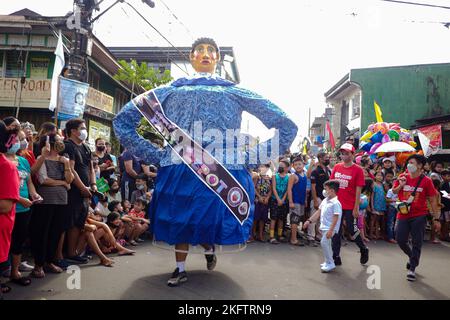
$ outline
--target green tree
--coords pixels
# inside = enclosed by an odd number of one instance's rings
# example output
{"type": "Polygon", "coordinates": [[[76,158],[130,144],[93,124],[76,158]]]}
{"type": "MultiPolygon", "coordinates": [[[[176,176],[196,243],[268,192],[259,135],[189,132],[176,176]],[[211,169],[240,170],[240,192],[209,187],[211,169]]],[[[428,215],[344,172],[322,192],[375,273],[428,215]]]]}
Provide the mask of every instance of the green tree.
{"type": "MultiPolygon", "coordinates": [[[[139,64],[134,59],[129,62],[120,59],[118,62],[122,68],[119,68],[117,74],[113,76],[116,80],[126,82],[130,84],[132,88],[132,94],[134,98],[135,91],[142,91],[141,87],[146,91],[151,90],[161,85],[168,83],[173,79],[170,74],[170,70],[166,70],[162,73],[158,70],[148,66],[144,61],[139,64]]],[[[164,138],[143,118],[137,130],[138,134],[158,145],[163,146],[164,138]]]]}

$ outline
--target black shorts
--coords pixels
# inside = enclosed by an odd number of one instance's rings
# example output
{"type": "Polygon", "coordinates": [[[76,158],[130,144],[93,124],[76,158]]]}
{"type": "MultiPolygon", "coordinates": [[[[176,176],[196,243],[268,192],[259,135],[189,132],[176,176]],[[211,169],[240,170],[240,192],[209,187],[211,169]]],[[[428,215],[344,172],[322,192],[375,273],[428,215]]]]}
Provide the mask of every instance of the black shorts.
{"type": "Polygon", "coordinates": [[[80,228],[80,229],[84,228],[88,214],[89,210],[89,204],[90,198],[83,198],[79,192],[75,192],[73,191],[68,193],[68,203],[64,211],[66,216],[64,228],[66,231],[74,227],[80,228]]]}
{"type": "Polygon", "coordinates": [[[273,220],[283,220],[286,218],[289,211],[289,205],[286,201],[282,206],[278,206],[278,204],[277,200],[271,198],[269,203],[270,209],[270,219],[273,220]]]}

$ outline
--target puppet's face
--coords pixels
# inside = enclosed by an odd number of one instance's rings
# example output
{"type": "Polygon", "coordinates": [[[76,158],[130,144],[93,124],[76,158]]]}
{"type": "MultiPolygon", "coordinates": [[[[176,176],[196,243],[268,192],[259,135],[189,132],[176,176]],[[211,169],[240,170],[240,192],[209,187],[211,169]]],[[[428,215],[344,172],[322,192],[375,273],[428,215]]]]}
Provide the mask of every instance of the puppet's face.
{"type": "Polygon", "coordinates": [[[190,61],[192,65],[196,72],[207,73],[214,73],[215,71],[216,65],[220,58],[220,54],[217,51],[212,45],[208,44],[200,44],[195,47],[194,51],[190,55],[190,61]]]}

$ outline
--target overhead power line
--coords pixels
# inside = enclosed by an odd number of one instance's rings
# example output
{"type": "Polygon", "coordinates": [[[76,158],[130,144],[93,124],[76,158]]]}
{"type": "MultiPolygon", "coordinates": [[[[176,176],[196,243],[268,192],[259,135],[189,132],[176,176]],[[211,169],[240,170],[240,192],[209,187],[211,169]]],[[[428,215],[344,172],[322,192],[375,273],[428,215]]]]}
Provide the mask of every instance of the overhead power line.
{"type": "Polygon", "coordinates": [[[414,2],[405,1],[389,0],[381,0],[379,1],[388,2],[402,4],[412,5],[429,7],[436,8],[446,9],[450,9],[450,7],[446,6],[437,5],[433,4],[420,3],[414,2]]]}

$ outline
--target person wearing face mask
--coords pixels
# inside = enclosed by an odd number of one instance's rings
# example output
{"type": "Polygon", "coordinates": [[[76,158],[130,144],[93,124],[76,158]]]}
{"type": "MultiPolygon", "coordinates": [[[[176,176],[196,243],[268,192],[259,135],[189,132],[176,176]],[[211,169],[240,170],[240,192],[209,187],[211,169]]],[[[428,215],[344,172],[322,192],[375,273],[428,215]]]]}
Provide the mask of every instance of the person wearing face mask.
{"type": "Polygon", "coordinates": [[[11,247],[12,261],[10,278],[12,282],[25,286],[29,285],[32,281],[27,277],[23,277],[19,271],[19,267],[21,263],[21,259],[24,243],[28,235],[28,230],[31,214],[31,207],[33,203],[42,200],[41,196],[37,193],[31,178],[31,169],[28,161],[24,158],[16,155],[20,149],[21,144],[19,139],[20,131],[15,142],[9,147],[6,153],[6,158],[14,164],[15,164],[19,173],[20,183],[19,190],[20,198],[16,205],[16,214],[12,236],[11,247]]]}
{"type": "Polygon", "coordinates": [[[107,153],[105,140],[102,138],[97,138],[95,141],[96,149],[94,153],[98,158],[98,163],[100,170],[100,177],[107,179],[105,180],[109,180],[114,173],[115,169],[115,166],[111,157],[110,154],[107,153]]]}
{"type": "Polygon", "coordinates": [[[287,200],[288,193],[287,192],[289,177],[288,170],[289,172],[290,163],[286,160],[281,160],[279,164],[278,172],[272,178],[272,196],[270,200],[270,237],[269,242],[272,244],[279,244],[281,240],[283,242],[287,240],[283,236],[284,221],[289,211],[289,204],[287,200]],[[275,237],[275,227],[277,227],[277,231],[278,241],[275,237]]]}
{"type": "MultiPolygon", "coordinates": [[[[17,155],[24,157],[29,163],[30,167],[32,167],[36,161],[35,156],[32,150],[32,148],[29,148],[29,144],[27,140],[27,136],[25,130],[18,120],[16,118],[12,117],[7,117],[3,119],[3,120],[8,129],[17,129],[21,131],[19,131],[20,149],[17,155]]],[[[26,132],[29,132],[28,128],[26,132]]]]}
{"type": "Polygon", "coordinates": [[[71,187],[68,193],[68,203],[66,209],[71,218],[69,222],[69,226],[67,234],[67,243],[68,259],[76,263],[87,263],[88,259],[79,256],[77,249],[77,244],[87,219],[90,201],[92,197],[92,192],[97,192],[96,179],[92,158],[92,154],[89,148],[85,143],[88,136],[85,121],[81,119],[71,119],[66,124],[66,131],[68,138],[65,142],[65,148],[64,152],[70,160],[70,167],[74,177],[71,187]]]}
{"type": "Polygon", "coordinates": [[[415,269],[419,264],[421,252],[421,248],[423,244],[426,222],[426,218],[428,213],[427,200],[431,203],[432,215],[440,210],[438,203],[438,194],[430,178],[424,175],[423,168],[426,162],[426,158],[422,155],[414,154],[407,159],[407,173],[402,174],[394,184],[393,189],[393,193],[398,195],[399,201],[409,203],[409,210],[399,210],[397,216],[396,240],[399,246],[409,259],[406,266],[407,270],[407,281],[416,281],[415,269]],[[410,246],[409,241],[410,236],[412,239],[412,247],[410,246]]]}
{"type": "MultiPolygon", "coordinates": [[[[16,143],[17,137],[17,129],[7,129],[6,125],[0,120],[0,181],[7,182],[9,183],[0,183],[0,270],[3,270],[8,259],[10,249],[11,239],[16,212],[16,204],[20,198],[19,190],[20,186],[19,174],[17,168],[12,162],[7,159],[5,155],[12,145],[16,143]]],[[[0,300],[3,294],[12,291],[10,287],[0,283],[0,300]]]]}
{"type": "MultiPolygon", "coordinates": [[[[360,198],[362,189],[365,185],[365,181],[363,169],[353,162],[355,149],[353,145],[344,143],[339,150],[342,162],[335,165],[331,174],[330,179],[335,179],[340,181],[340,188],[337,195],[342,206],[343,214],[343,219],[345,219],[347,229],[355,243],[360,248],[360,263],[364,265],[368,262],[369,256],[369,250],[363,241],[356,222],[359,216],[360,198]]],[[[333,248],[333,256],[335,265],[341,265],[342,261],[340,255],[342,232],[342,223],[339,232],[333,236],[332,244],[333,248]]]]}
{"type": "Polygon", "coordinates": [[[320,265],[322,273],[327,273],[333,271],[336,267],[333,257],[332,244],[332,237],[337,234],[341,224],[342,214],[342,207],[336,195],[340,187],[340,181],[336,180],[330,180],[324,183],[324,187],[323,194],[324,198],[321,203],[318,210],[306,221],[303,227],[304,229],[308,228],[310,224],[320,219],[320,229],[322,232],[321,244],[325,261],[320,265]]]}
{"type": "Polygon", "coordinates": [[[36,163],[36,159],[33,152],[29,147],[30,142],[29,144],[25,133],[22,129],[19,133],[18,137],[20,141],[20,148],[17,154],[27,160],[30,166],[30,168],[36,163]]]}
{"type": "Polygon", "coordinates": [[[40,161],[44,158],[43,163],[38,172],[37,177],[39,183],[37,189],[39,193],[43,198],[42,202],[34,206],[34,210],[30,224],[32,251],[35,263],[35,267],[32,273],[32,277],[41,278],[45,276],[45,272],[56,273],[61,273],[64,269],[68,267],[68,263],[63,258],[63,247],[65,236],[67,220],[71,218],[66,210],[68,194],[68,190],[73,179],[73,175],[70,169],[69,159],[59,154],[64,151],[65,146],[60,135],[50,134],[51,135],[41,137],[39,143],[39,148],[42,150],[48,144],[50,151],[46,157],[43,152],[36,161],[40,161]]]}
{"type": "Polygon", "coordinates": [[[122,198],[118,181],[115,179],[110,179],[108,185],[109,183],[109,191],[107,192],[107,196],[109,200],[110,198],[110,202],[115,201],[122,202],[122,198]]]}
{"type": "Polygon", "coordinates": [[[151,194],[148,190],[147,183],[147,177],[145,174],[141,174],[136,177],[136,186],[137,190],[135,190],[132,194],[131,199],[131,203],[133,203],[138,199],[142,199],[148,202],[148,204],[151,200],[151,194]]]}
{"type": "MultiPolygon", "coordinates": [[[[317,156],[318,160],[318,164],[314,167],[316,168],[311,172],[310,180],[311,178],[311,187],[312,201],[310,207],[311,208],[310,215],[312,215],[318,209],[321,202],[324,198],[323,193],[324,187],[324,183],[330,179],[331,171],[329,167],[330,163],[330,155],[324,152],[320,152],[317,156]]],[[[308,228],[308,233],[307,237],[309,245],[313,246],[317,246],[315,241],[316,233],[316,224],[312,222],[308,228]]]]}

